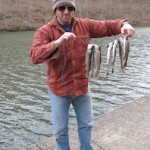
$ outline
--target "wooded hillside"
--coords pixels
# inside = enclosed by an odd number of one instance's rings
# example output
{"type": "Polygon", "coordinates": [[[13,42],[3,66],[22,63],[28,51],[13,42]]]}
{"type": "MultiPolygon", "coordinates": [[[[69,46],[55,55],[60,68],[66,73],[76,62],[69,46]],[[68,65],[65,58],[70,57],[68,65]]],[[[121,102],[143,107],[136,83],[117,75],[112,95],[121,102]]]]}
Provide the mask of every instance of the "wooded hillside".
{"type": "MultiPolygon", "coordinates": [[[[97,19],[105,20],[116,19],[120,18],[121,19],[126,18],[135,25],[139,25],[141,26],[146,25],[150,25],[150,0],[76,0],[76,16],[81,18],[86,17],[97,19]]],[[[53,1],[51,0],[0,0],[0,30],[7,30],[11,31],[22,30],[30,30],[35,29],[50,21],[53,18],[54,14],[52,8],[53,1]]]]}

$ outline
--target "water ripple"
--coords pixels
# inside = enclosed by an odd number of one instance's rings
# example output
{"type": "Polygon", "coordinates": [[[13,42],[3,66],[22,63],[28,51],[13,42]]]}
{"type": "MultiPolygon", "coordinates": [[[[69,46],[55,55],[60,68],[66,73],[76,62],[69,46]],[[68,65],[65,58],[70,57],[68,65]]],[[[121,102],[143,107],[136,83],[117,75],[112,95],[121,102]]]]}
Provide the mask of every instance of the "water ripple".
{"type": "MultiPolygon", "coordinates": [[[[26,32],[0,33],[0,68],[1,72],[0,81],[0,134],[1,132],[0,141],[0,149],[7,150],[16,150],[20,149],[45,138],[53,134],[51,118],[51,111],[49,99],[47,92],[46,77],[46,64],[36,65],[32,65],[29,59],[29,53],[33,38],[35,32],[31,32],[26,32]]],[[[106,62],[106,49],[105,45],[118,36],[114,37],[99,39],[93,39],[92,42],[102,45],[102,62],[98,80],[92,78],[89,83],[91,87],[93,102],[94,115],[99,115],[108,112],[129,102],[141,97],[150,92],[150,74],[149,76],[150,69],[150,41],[149,43],[150,28],[137,28],[135,36],[130,41],[131,50],[129,55],[128,66],[125,71],[125,73],[120,73],[120,67],[119,54],[117,53],[115,68],[115,72],[112,74],[110,69],[110,75],[106,76],[107,69],[106,62]]],[[[76,124],[74,109],[71,106],[70,113],[70,125],[76,124]]]]}

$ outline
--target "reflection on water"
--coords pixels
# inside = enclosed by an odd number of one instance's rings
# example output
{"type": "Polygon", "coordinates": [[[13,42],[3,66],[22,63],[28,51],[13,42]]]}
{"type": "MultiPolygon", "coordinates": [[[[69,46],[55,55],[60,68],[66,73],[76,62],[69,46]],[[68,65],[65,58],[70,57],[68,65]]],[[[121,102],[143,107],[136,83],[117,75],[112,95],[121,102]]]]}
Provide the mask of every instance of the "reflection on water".
{"type": "MultiPolygon", "coordinates": [[[[29,58],[29,54],[34,34],[34,31],[28,32],[10,32],[0,33],[0,136],[0,149],[5,150],[15,150],[22,149],[26,146],[48,137],[52,135],[51,110],[49,102],[49,98],[47,93],[46,76],[46,64],[34,65],[31,64],[29,58]]],[[[90,84],[92,90],[94,114],[99,115],[105,113],[136,99],[150,92],[150,74],[149,76],[150,68],[150,42],[149,38],[150,32],[150,28],[137,28],[135,37],[130,40],[131,50],[129,55],[128,66],[125,73],[120,73],[119,54],[117,53],[115,68],[115,72],[106,77],[107,68],[106,65],[106,46],[108,42],[112,41],[115,37],[92,40],[92,42],[102,45],[102,62],[99,80],[91,79],[90,84]]],[[[73,108],[70,109],[70,126],[76,123],[73,108]]]]}

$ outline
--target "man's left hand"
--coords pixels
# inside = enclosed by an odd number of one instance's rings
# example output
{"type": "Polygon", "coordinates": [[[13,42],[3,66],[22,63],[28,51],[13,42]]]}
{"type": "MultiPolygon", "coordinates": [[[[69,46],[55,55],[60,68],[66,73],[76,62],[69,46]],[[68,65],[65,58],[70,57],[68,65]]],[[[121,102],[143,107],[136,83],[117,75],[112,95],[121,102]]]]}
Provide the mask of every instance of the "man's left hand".
{"type": "Polygon", "coordinates": [[[134,35],[135,31],[135,30],[130,24],[126,23],[122,26],[121,30],[121,34],[125,35],[125,37],[128,37],[126,38],[131,37],[134,35]]]}

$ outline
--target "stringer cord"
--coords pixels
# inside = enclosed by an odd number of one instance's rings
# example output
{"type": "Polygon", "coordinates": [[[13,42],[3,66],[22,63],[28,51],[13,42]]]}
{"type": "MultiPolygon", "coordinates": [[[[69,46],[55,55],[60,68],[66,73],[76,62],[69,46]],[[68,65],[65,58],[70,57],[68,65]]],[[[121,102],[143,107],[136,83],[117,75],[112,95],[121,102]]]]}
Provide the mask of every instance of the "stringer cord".
{"type": "Polygon", "coordinates": [[[63,43],[63,50],[64,58],[64,62],[62,74],[62,78],[65,90],[65,96],[67,96],[67,90],[66,85],[64,79],[64,75],[63,77],[66,65],[66,61],[65,48],[65,40],[63,43]]]}
{"type": "MultiPolygon", "coordinates": [[[[67,91],[66,84],[64,78],[64,74],[66,65],[66,61],[65,48],[65,42],[66,44],[65,40],[63,43],[63,47],[64,61],[63,69],[62,73],[62,77],[63,83],[65,90],[64,100],[65,100],[63,103],[63,107],[65,112],[65,122],[67,127],[68,125],[68,116],[69,118],[68,113],[67,111],[69,110],[66,110],[65,104],[66,99],[67,101],[67,91]]],[[[66,135],[65,141],[66,141],[65,143],[68,147],[69,145],[68,141],[69,141],[66,135]]],[[[84,43],[88,45],[88,43],[82,40],[78,37],[76,37],[84,43]]],[[[69,138],[68,131],[68,126],[67,128],[67,134],[69,138]]]]}
{"type": "MultiPolygon", "coordinates": [[[[63,83],[65,90],[65,98],[67,95],[67,90],[64,78],[64,73],[66,65],[66,61],[65,48],[65,44],[66,42],[64,40],[63,45],[63,49],[64,59],[64,63],[63,67],[62,76],[63,83]]],[[[77,35],[77,39],[78,39],[87,45],[90,44],[86,42],[79,37],[77,35]]]]}
{"type": "MultiPolygon", "coordinates": [[[[66,126],[69,126],[68,125],[68,113],[66,108],[65,105],[65,100],[66,102],[67,98],[67,90],[64,78],[64,73],[66,65],[66,61],[65,48],[65,42],[66,44],[65,40],[63,43],[63,47],[64,61],[63,69],[62,73],[62,77],[63,83],[65,90],[64,100],[63,102],[63,106],[65,114],[65,122],[66,126]]],[[[68,139],[67,137],[68,136],[69,138],[68,131],[68,127],[67,127],[67,136],[66,135],[65,141],[67,142],[65,142],[67,146],[69,146],[68,139]]]]}

